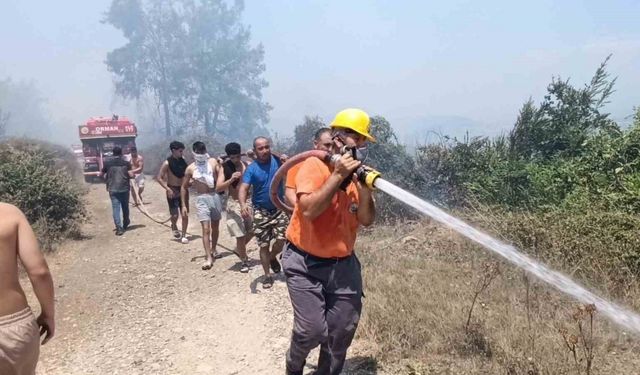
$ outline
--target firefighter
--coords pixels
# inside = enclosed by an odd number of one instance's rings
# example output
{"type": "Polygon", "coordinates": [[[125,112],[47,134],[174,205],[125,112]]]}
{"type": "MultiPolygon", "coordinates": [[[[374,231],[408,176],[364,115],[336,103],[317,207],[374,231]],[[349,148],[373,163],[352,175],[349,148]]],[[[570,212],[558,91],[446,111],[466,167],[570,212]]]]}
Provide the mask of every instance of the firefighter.
{"type": "MultiPolygon", "coordinates": [[[[347,350],[353,339],[360,316],[362,305],[362,284],[360,264],[354,252],[354,246],[358,227],[372,225],[375,215],[375,205],[371,190],[355,178],[354,173],[361,163],[353,158],[350,153],[344,153],[332,167],[315,157],[305,160],[296,175],[295,184],[297,199],[287,232],[287,244],[282,256],[282,263],[294,313],[294,321],[291,342],[286,357],[287,375],[302,374],[307,356],[312,349],[320,345],[321,349],[316,374],[339,374],[343,368],[347,350]]],[[[361,148],[369,141],[375,141],[369,132],[370,124],[369,116],[360,109],[346,109],[337,114],[331,125],[334,144],[331,151],[335,154],[345,146],[361,148]]]]}

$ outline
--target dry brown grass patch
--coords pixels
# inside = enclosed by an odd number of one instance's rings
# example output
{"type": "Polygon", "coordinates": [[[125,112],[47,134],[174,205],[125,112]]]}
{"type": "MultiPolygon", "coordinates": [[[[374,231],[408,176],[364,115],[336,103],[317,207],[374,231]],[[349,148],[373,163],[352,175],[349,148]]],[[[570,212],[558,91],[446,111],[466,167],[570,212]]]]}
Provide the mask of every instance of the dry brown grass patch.
{"type": "MultiPolygon", "coordinates": [[[[588,326],[585,320],[576,320],[574,315],[579,304],[449,231],[425,222],[390,228],[377,228],[364,236],[359,245],[365,285],[365,307],[358,337],[369,343],[374,356],[387,366],[400,363],[404,373],[525,374],[587,374],[584,339],[576,343],[577,362],[573,352],[568,348],[561,332],[578,332],[588,326]],[[487,265],[498,264],[500,272],[487,284],[487,265]],[[474,299],[474,310],[469,314],[474,299]]],[[[608,322],[594,311],[592,338],[588,339],[593,358],[588,374],[635,374],[640,367],[640,340],[608,322]]],[[[637,286],[627,286],[622,303],[636,304],[640,296],[637,286]]]]}

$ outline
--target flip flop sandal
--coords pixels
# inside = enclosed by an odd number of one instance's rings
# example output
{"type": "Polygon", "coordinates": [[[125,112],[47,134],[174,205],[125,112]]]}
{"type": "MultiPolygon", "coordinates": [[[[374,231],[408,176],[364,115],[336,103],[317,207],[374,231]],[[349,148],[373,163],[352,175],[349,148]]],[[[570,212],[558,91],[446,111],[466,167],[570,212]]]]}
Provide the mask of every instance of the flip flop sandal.
{"type": "Polygon", "coordinates": [[[270,277],[265,277],[265,278],[262,283],[263,290],[264,289],[270,289],[273,285],[274,281],[272,277],[268,276],[270,277]]]}
{"type": "Polygon", "coordinates": [[[240,270],[238,270],[242,273],[248,273],[250,269],[249,264],[247,262],[243,262],[241,265],[240,270]]]}
{"type": "Polygon", "coordinates": [[[201,268],[203,269],[201,270],[209,270],[211,269],[213,265],[211,264],[206,263],[204,264],[203,264],[201,268]]]}
{"type": "Polygon", "coordinates": [[[180,231],[176,230],[173,230],[173,234],[174,238],[178,239],[181,238],[181,234],[180,231]]]}
{"type": "Polygon", "coordinates": [[[216,251],[213,252],[213,257],[214,259],[218,259],[222,258],[222,254],[216,251]]]}

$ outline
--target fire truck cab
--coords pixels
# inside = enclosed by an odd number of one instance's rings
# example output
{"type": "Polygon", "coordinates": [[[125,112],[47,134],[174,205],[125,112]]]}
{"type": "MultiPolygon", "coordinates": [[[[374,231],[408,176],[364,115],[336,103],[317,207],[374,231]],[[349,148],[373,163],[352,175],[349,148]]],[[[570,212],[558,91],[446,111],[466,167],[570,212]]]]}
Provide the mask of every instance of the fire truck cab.
{"type": "Polygon", "coordinates": [[[105,163],[113,156],[112,152],[113,148],[117,146],[121,147],[123,151],[123,155],[130,153],[130,148],[135,145],[135,139],[137,135],[137,129],[134,123],[127,118],[115,115],[111,117],[92,117],[84,124],[79,126],[79,137],[82,144],[82,151],[84,159],[83,166],[84,178],[86,182],[92,182],[98,177],[105,163]]]}

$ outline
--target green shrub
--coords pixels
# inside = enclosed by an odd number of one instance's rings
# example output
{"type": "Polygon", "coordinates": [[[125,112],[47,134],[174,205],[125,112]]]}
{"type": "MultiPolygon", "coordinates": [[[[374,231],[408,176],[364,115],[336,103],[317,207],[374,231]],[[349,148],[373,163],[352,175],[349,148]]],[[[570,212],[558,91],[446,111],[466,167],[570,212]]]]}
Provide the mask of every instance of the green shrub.
{"type": "Polygon", "coordinates": [[[84,190],[79,178],[80,168],[73,154],[61,147],[39,141],[23,140],[12,140],[0,144],[0,201],[14,204],[22,210],[33,225],[43,249],[52,250],[55,244],[71,234],[78,233],[79,224],[86,214],[83,200],[84,190]]]}
{"type": "Polygon", "coordinates": [[[515,212],[488,206],[477,207],[467,218],[499,235],[519,248],[548,263],[559,266],[584,280],[597,281],[597,285],[605,285],[611,280],[630,280],[640,276],[640,218],[636,215],[623,212],[601,210],[595,204],[593,208],[585,208],[580,210],[556,209],[543,212],[515,212]]]}

